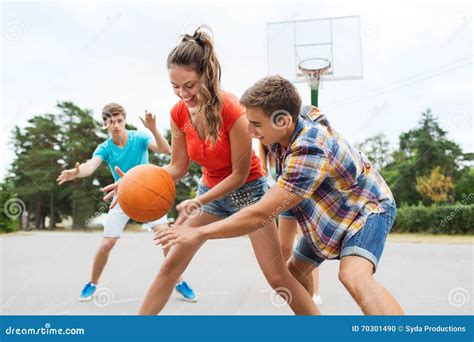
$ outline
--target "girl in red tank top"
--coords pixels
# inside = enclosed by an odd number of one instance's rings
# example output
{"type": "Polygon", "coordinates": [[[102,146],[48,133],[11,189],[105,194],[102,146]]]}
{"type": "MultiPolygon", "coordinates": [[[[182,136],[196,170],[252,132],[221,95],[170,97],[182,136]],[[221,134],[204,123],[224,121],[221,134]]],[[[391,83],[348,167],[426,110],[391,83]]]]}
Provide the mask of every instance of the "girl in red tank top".
{"type": "MultiPolygon", "coordinates": [[[[169,77],[174,92],[180,99],[171,111],[171,129],[172,133],[171,162],[163,168],[176,180],[185,176],[191,160],[202,166],[203,176],[195,198],[183,201],[177,207],[180,214],[174,225],[184,225],[188,227],[197,227],[221,220],[256,202],[263,196],[267,189],[266,181],[258,158],[253,151],[245,113],[235,97],[222,91],[220,84],[221,68],[215,52],[211,35],[201,26],[191,35],[184,35],[181,42],[170,52],[167,62],[169,77]]],[[[309,295],[289,272],[281,255],[275,222],[271,221],[250,236],[258,263],[271,286],[275,288],[284,288],[291,292],[289,304],[294,311],[300,314],[307,314],[315,311],[315,307],[309,295]]],[[[159,313],[168,301],[174,287],[200,245],[190,246],[177,245],[170,249],[138,312],[147,315],[159,313]]],[[[239,279],[236,273],[235,281],[239,279]]]]}

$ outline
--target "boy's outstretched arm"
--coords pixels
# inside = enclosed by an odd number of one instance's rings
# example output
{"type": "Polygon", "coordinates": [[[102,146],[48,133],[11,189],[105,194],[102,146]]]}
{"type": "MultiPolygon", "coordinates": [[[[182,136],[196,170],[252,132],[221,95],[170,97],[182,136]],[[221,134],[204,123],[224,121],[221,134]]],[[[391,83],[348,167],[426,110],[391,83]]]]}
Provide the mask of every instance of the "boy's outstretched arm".
{"type": "Polygon", "coordinates": [[[151,113],[145,110],[145,119],[139,117],[145,127],[149,129],[155,139],[149,141],[148,148],[154,152],[167,154],[171,154],[171,149],[169,144],[165,138],[161,135],[156,127],[156,117],[151,113]]]}
{"type": "Polygon", "coordinates": [[[59,186],[66,182],[73,180],[77,178],[82,178],[86,177],[90,175],[101,165],[102,161],[101,157],[96,156],[84,163],[80,164],[77,162],[74,168],[62,171],[57,180],[59,186]]]}
{"type": "Polygon", "coordinates": [[[171,228],[162,227],[155,232],[155,244],[162,244],[164,248],[168,248],[176,244],[193,244],[202,242],[209,239],[213,239],[230,238],[249,234],[264,226],[268,225],[272,221],[282,212],[291,209],[304,199],[304,198],[297,195],[284,189],[278,185],[274,185],[258,202],[223,220],[204,226],[196,228],[185,226],[174,226],[171,228]]]}

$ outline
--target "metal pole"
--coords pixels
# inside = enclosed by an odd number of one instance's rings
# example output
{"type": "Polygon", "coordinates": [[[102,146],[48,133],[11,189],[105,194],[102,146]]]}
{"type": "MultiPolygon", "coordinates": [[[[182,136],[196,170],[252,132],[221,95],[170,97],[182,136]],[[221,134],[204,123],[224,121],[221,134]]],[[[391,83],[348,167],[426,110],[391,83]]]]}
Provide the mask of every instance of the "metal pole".
{"type": "Polygon", "coordinates": [[[311,105],[317,107],[318,107],[318,88],[311,88],[311,105]]]}

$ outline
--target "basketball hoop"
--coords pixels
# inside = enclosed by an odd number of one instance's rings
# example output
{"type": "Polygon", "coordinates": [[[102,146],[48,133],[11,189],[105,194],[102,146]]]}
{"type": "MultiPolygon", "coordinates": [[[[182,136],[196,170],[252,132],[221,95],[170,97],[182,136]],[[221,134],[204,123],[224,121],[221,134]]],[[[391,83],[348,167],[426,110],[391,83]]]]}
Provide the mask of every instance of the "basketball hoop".
{"type": "Polygon", "coordinates": [[[310,84],[311,102],[312,106],[318,106],[318,95],[320,82],[362,79],[363,74],[362,63],[361,38],[361,16],[343,16],[337,17],[284,21],[267,23],[267,59],[268,75],[280,75],[293,83],[305,82],[310,84]]]}
{"type": "Polygon", "coordinates": [[[318,90],[320,81],[322,75],[328,72],[331,67],[331,63],[328,59],[322,58],[309,58],[303,60],[298,63],[298,68],[300,71],[300,76],[305,76],[309,78],[310,82],[311,89],[318,90]]]}

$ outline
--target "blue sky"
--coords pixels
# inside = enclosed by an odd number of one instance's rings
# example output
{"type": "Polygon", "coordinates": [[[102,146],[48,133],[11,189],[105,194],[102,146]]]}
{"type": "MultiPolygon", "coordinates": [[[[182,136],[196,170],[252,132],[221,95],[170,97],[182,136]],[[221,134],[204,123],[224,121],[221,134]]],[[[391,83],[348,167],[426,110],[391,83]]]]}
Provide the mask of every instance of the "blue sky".
{"type": "MultiPolygon", "coordinates": [[[[29,118],[36,114],[55,112],[55,102],[62,100],[74,101],[79,106],[92,109],[96,118],[100,120],[100,109],[105,103],[113,101],[123,104],[129,115],[129,121],[143,129],[138,117],[146,109],[155,113],[162,129],[169,127],[169,110],[177,100],[169,83],[165,62],[168,54],[178,41],[180,33],[198,23],[208,24],[213,29],[217,52],[223,68],[223,88],[239,96],[254,82],[267,74],[266,26],[268,22],[356,15],[361,15],[363,80],[324,82],[320,97],[320,106],[336,129],[354,143],[379,133],[386,133],[394,147],[400,133],[414,127],[423,111],[429,107],[439,116],[442,126],[448,130],[450,138],[460,144],[465,151],[474,152],[472,105],[472,5],[467,1],[434,2],[422,1],[399,2],[393,1],[364,2],[360,1],[330,1],[292,2],[246,1],[237,3],[187,2],[61,2],[22,2],[2,3],[2,102],[1,106],[3,134],[0,138],[0,175],[2,179],[14,155],[8,143],[11,131],[15,125],[23,126],[29,118]]],[[[297,84],[305,103],[310,101],[309,89],[306,84],[297,84]]]]}

